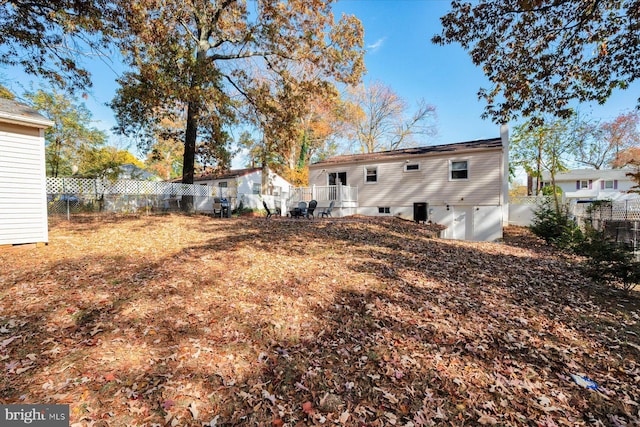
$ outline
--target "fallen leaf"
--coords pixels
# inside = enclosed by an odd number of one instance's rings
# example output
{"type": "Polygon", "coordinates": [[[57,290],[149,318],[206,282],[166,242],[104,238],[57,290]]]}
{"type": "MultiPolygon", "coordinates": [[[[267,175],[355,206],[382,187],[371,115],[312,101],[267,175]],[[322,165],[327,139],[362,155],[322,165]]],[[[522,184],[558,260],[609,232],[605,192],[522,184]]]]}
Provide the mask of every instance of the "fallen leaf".
{"type": "Polygon", "coordinates": [[[189,404],[189,409],[191,413],[194,420],[198,420],[199,416],[199,411],[196,406],[195,402],[191,402],[190,406],[189,404]]]}
{"type": "Polygon", "coordinates": [[[479,423],[483,425],[495,425],[498,423],[497,419],[493,417],[486,414],[482,414],[478,420],[478,424],[479,423]]]}
{"type": "Polygon", "coordinates": [[[303,413],[304,412],[309,415],[313,414],[314,410],[313,409],[313,404],[309,401],[308,401],[302,404],[303,413]]]}

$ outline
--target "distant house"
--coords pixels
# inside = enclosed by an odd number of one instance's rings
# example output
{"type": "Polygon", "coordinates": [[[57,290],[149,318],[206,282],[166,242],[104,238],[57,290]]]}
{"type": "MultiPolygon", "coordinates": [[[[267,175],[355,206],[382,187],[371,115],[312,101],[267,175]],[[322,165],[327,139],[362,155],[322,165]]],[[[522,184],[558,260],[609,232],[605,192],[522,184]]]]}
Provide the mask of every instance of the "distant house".
{"type": "Polygon", "coordinates": [[[248,168],[244,169],[238,169],[215,173],[200,174],[194,177],[194,183],[204,185],[211,187],[211,195],[229,199],[233,208],[237,207],[240,203],[245,208],[258,209],[262,209],[262,198],[270,199],[269,202],[273,206],[274,201],[273,196],[278,198],[284,193],[288,193],[291,186],[289,182],[274,172],[270,172],[266,192],[262,193],[262,168],[248,168]]]}
{"type": "MultiPolygon", "coordinates": [[[[320,193],[316,187],[329,186],[348,186],[357,188],[357,207],[354,213],[370,216],[395,216],[416,220],[427,220],[447,226],[441,236],[445,238],[484,241],[492,241],[502,237],[502,226],[508,222],[508,130],[504,125],[499,138],[471,141],[451,144],[403,149],[366,154],[338,156],[310,165],[309,180],[316,193],[320,193]]],[[[335,211],[340,212],[339,205],[335,211]]]]}
{"type": "Polygon", "coordinates": [[[5,99],[0,100],[0,245],[9,245],[31,243],[44,243],[48,241],[46,182],[44,129],[55,124],[24,104],[5,99]]]}
{"type": "MultiPolygon", "coordinates": [[[[555,179],[556,186],[562,189],[562,191],[566,198],[578,201],[599,200],[617,200],[631,197],[634,198],[638,196],[627,192],[636,184],[626,174],[632,171],[632,169],[622,169],[605,169],[601,170],[589,169],[577,169],[556,174],[555,179]]],[[[551,178],[549,172],[544,172],[542,179],[542,185],[545,186],[551,185],[551,178]]]]}

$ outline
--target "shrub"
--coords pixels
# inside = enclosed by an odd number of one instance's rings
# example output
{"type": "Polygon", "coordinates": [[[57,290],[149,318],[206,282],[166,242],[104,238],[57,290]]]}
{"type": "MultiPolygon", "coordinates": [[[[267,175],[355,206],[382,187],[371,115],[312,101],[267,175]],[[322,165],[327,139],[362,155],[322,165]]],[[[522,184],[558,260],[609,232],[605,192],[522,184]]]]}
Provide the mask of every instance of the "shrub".
{"type": "Polygon", "coordinates": [[[589,230],[584,240],[575,247],[576,253],[588,257],[582,264],[583,271],[597,283],[620,286],[626,292],[630,291],[638,284],[640,284],[640,262],[634,260],[634,255],[630,249],[607,238],[606,233],[593,230],[589,230]]]}
{"type": "Polygon", "coordinates": [[[545,240],[546,244],[551,244],[563,249],[571,249],[583,239],[582,233],[577,224],[571,216],[567,205],[560,205],[556,208],[550,200],[545,200],[534,213],[533,225],[530,227],[533,233],[545,240]]]}

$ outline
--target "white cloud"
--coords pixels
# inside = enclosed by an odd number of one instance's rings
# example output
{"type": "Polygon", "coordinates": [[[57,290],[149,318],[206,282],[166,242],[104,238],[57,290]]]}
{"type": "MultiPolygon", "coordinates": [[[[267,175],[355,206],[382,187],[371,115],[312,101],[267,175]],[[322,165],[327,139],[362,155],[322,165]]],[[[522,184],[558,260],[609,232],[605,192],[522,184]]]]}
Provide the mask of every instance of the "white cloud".
{"type": "Polygon", "coordinates": [[[385,41],[385,38],[380,38],[374,43],[366,46],[370,53],[372,53],[380,49],[383,45],[385,41]]]}

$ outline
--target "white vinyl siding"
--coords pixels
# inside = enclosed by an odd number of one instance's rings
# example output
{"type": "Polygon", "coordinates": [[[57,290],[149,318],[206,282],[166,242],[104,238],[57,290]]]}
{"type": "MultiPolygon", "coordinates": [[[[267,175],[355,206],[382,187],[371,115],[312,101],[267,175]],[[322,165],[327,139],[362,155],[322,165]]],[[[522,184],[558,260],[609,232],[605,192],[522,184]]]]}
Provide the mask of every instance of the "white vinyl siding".
{"type": "Polygon", "coordinates": [[[0,245],[9,244],[38,243],[48,242],[45,168],[43,132],[37,128],[0,123],[0,245]]]}
{"type": "MultiPolygon", "coordinates": [[[[473,170],[468,179],[450,181],[450,157],[446,155],[424,156],[419,159],[421,169],[408,173],[404,172],[405,159],[376,163],[378,176],[386,179],[379,179],[377,185],[365,185],[365,176],[362,172],[363,164],[340,164],[332,168],[324,166],[328,173],[339,171],[346,171],[348,178],[348,185],[358,187],[358,207],[373,207],[377,213],[377,208],[381,206],[413,206],[413,202],[427,202],[431,205],[462,204],[467,205],[500,205],[502,178],[502,150],[485,150],[466,154],[463,158],[473,170]]],[[[327,185],[325,175],[311,172],[310,185],[327,185]]]]}

